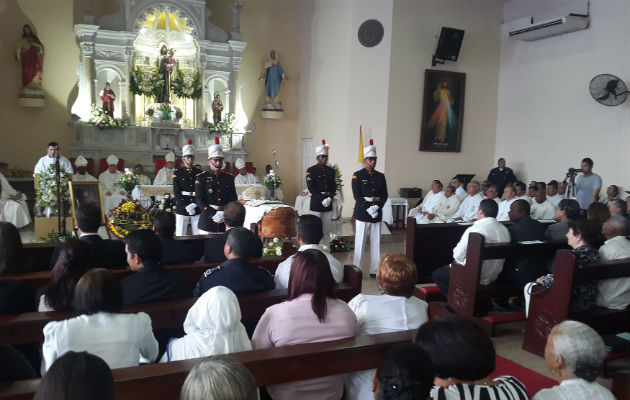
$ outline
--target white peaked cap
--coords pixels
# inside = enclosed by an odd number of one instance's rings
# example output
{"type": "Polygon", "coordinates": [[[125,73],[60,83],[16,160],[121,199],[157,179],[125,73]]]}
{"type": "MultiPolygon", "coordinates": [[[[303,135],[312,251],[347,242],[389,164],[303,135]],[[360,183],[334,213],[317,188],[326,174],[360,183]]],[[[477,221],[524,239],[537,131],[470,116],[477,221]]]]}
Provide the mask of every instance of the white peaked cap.
{"type": "Polygon", "coordinates": [[[192,144],[192,140],[189,139],[187,144],[183,147],[182,152],[182,156],[190,156],[190,155],[194,156],[195,152],[194,146],[192,144]]]}
{"type": "Polygon", "coordinates": [[[368,158],[372,157],[375,158],[377,157],[376,152],[376,148],[373,144],[373,140],[371,138],[370,140],[370,144],[363,149],[363,156],[364,158],[368,158]]]}
{"type": "Polygon", "coordinates": [[[75,160],[74,164],[78,167],[82,167],[87,166],[88,162],[86,158],[85,158],[81,155],[79,155],[75,160]]]}
{"type": "Polygon", "coordinates": [[[219,143],[219,139],[217,135],[215,138],[215,144],[211,145],[208,149],[208,159],[217,158],[224,158],[224,156],[222,148],[220,144],[219,143]]]}
{"type": "Polygon", "coordinates": [[[316,147],[315,150],[315,155],[317,156],[326,155],[327,157],[329,147],[326,143],[325,140],[322,140],[322,144],[316,147]]]}
{"type": "Polygon", "coordinates": [[[240,170],[240,169],[245,168],[246,164],[244,160],[240,158],[237,158],[235,162],[235,167],[240,170]]]}
{"type": "Polygon", "coordinates": [[[119,160],[114,154],[110,154],[107,158],[106,161],[108,165],[117,165],[119,160]]]}
{"type": "Polygon", "coordinates": [[[175,162],[175,155],[172,151],[168,153],[167,153],[165,157],[166,162],[175,162]]]}

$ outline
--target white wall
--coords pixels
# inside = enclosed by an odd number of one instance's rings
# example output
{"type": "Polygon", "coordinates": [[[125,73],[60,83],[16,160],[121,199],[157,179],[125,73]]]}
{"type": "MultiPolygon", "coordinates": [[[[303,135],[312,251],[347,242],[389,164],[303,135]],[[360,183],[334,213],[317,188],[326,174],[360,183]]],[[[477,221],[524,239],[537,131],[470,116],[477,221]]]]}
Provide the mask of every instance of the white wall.
{"type": "MultiPolygon", "coordinates": [[[[501,30],[501,54],[499,84],[497,131],[495,158],[504,157],[522,180],[546,180],[563,178],[569,167],[579,167],[582,157],[591,157],[595,162],[594,171],[602,176],[605,187],[613,183],[628,188],[630,182],[630,99],[618,107],[605,107],[591,98],[588,87],[591,78],[602,73],[610,73],[618,76],[627,83],[630,79],[630,0],[598,0],[590,2],[591,22],[589,29],[537,41],[525,42],[507,38],[507,32],[520,24],[518,19],[504,24],[501,30]]],[[[566,8],[568,1],[546,0],[544,10],[525,6],[529,2],[513,0],[506,4],[506,20],[549,10],[551,2],[566,8]]]]}

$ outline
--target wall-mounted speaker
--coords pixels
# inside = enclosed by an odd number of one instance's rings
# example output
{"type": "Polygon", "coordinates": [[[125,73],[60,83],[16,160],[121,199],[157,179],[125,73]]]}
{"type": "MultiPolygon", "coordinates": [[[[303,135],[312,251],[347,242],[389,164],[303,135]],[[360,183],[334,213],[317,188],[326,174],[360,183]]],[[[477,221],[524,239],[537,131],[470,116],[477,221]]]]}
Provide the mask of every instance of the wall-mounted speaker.
{"type": "Polygon", "coordinates": [[[435,64],[435,59],[453,61],[457,61],[463,38],[465,30],[446,27],[442,27],[434,57],[434,66],[435,64]]]}

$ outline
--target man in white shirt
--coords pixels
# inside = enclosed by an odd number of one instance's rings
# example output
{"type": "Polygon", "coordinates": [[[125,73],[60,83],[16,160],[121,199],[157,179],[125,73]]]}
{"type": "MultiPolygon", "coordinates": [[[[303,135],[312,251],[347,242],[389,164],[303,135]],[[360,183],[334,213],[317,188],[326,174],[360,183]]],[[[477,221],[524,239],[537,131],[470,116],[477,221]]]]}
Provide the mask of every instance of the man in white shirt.
{"type": "Polygon", "coordinates": [[[485,198],[492,200],[493,200],[499,205],[501,201],[499,197],[499,188],[495,185],[490,185],[486,191],[486,196],[485,198]]]}
{"type": "MultiPolygon", "coordinates": [[[[510,243],[510,235],[508,229],[501,223],[496,220],[498,209],[498,205],[493,200],[485,199],[480,202],[477,212],[476,220],[473,225],[466,229],[459,242],[453,250],[453,262],[462,265],[466,265],[466,256],[469,234],[475,232],[483,235],[486,243],[510,243]]],[[[483,260],[480,280],[480,284],[487,285],[495,281],[503,268],[504,259],[483,260]]],[[[448,293],[450,278],[450,270],[451,264],[436,269],[432,274],[432,278],[445,297],[449,294],[448,293]]]]}
{"type": "MultiPolygon", "coordinates": [[[[339,261],[333,256],[322,249],[319,244],[323,236],[323,228],[321,219],[314,215],[307,214],[300,217],[298,223],[298,227],[297,240],[300,245],[298,251],[304,251],[310,249],[315,249],[323,252],[326,256],[329,262],[332,274],[335,282],[340,283],[343,279],[343,267],[339,261]]],[[[288,288],[289,279],[291,268],[295,255],[292,255],[284,261],[279,264],[274,275],[274,279],[277,289],[284,288],[288,288]]]]}
{"type": "Polygon", "coordinates": [[[168,152],[165,157],[166,163],[157,173],[153,183],[155,185],[172,185],[174,172],[175,172],[174,168],[175,164],[175,154],[172,152],[168,152]]]}
{"type": "Polygon", "coordinates": [[[459,199],[455,194],[455,188],[450,185],[444,190],[444,195],[435,207],[433,212],[426,215],[419,214],[416,218],[417,223],[421,224],[434,223],[445,223],[457,210],[460,203],[459,199]]]}
{"type": "Polygon", "coordinates": [[[479,182],[473,180],[468,183],[467,190],[469,196],[464,199],[461,203],[457,212],[453,216],[453,221],[474,221],[477,217],[477,212],[480,202],[483,200],[482,195],[480,192],[480,186],[479,182]]]}
{"type": "Polygon", "coordinates": [[[456,177],[455,177],[451,179],[450,184],[452,186],[455,188],[455,193],[458,198],[459,198],[460,202],[465,198],[466,198],[468,194],[467,194],[466,190],[464,190],[462,182],[456,177]]]}
{"type": "Polygon", "coordinates": [[[497,221],[509,221],[510,219],[508,213],[509,213],[511,204],[516,200],[514,188],[511,186],[506,186],[504,190],[503,195],[504,200],[499,203],[498,215],[497,216],[497,221]]]}
{"type": "Polygon", "coordinates": [[[31,220],[26,202],[26,196],[12,187],[6,178],[8,174],[8,164],[0,161],[0,221],[6,222],[10,222],[18,228],[21,228],[29,224],[31,220]]]}
{"type": "Polygon", "coordinates": [[[122,176],[121,172],[117,170],[118,158],[112,153],[106,160],[108,165],[108,169],[99,175],[99,179],[103,196],[103,204],[105,213],[109,214],[113,208],[117,207],[121,201],[126,198],[126,192],[120,187],[116,183],[122,176]]]}
{"type": "MultiPolygon", "coordinates": [[[[613,215],[602,225],[602,233],[607,239],[599,249],[600,259],[602,261],[614,260],[626,258],[630,258],[630,241],[624,237],[630,233],[630,222],[626,219],[617,215],[613,215]]],[[[630,303],[630,278],[620,278],[616,279],[605,279],[598,282],[599,295],[596,303],[598,306],[616,309],[625,309],[630,303]]]]}
{"type": "Polygon", "coordinates": [[[59,160],[60,170],[64,171],[72,176],[73,170],[71,163],[65,156],[60,155],[60,151],[59,146],[55,141],[48,143],[47,155],[40,158],[36,164],[34,168],[34,176],[47,170],[50,165],[55,163],[55,160],[58,154],[59,156],[59,160]]]}
{"type": "Polygon", "coordinates": [[[431,191],[426,195],[421,204],[416,207],[411,209],[408,216],[416,218],[416,217],[420,216],[420,220],[424,216],[433,213],[435,208],[440,200],[444,197],[444,192],[442,191],[443,185],[439,180],[433,180],[431,186],[431,191]]]}
{"type": "Polygon", "coordinates": [[[531,203],[531,199],[527,195],[526,191],[526,187],[524,183],[519,181],[520,182],[518,182],[514,184],[515,194],[515,199],[522,199],[527,201],[531,203]]]}
{"type": "Polygon", "coordinates": [[[239,174],[234,177],[235,185],[253,185],[259,183],[255,175],[247,172],[246,168],[246,164],[244,160],[238,157],[235,162],[235,167],[239,170],[239,174]]]}
{"type": "Polygon", "coordinates": [[[557,208],[559,203],[563,198],[558,192],[558,183],[556,180],[552,180],[547,183],[546,192],[547,198],[554,206],[554,208],[557,208]]]}
{"type": "Polygon", "coordinates": [[[531,205],[531,218],[537,220],[554,220],[555,209],[554,205],[546,197],[546,184],[543,182],[538,182],[537,185],[536,195],[531,205]]]}
{"type": "Polygon", "coordinates": [[[95,182],[98,180],[87,172],[87,168],[88,161],[80,154],[75,160],[74,164],[77,168],[77,172],[72,175],[72,182],[95,182]]]}

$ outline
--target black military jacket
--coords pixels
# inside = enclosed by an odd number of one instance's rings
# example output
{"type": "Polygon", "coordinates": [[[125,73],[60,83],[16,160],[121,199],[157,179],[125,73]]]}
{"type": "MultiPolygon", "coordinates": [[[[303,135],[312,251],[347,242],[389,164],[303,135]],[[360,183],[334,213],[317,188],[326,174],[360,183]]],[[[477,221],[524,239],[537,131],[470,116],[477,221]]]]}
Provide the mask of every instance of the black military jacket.
{"type": "Polygon", "coordinates": [[[354,173],[352,179],[352,189],[355,202],[353,217],[357,220],[365,222],[380,222],[382,219],[382,209],[387,199],[388,195],[386,181],[384,174],[377,171],[368,172],[365,168],[354,173]],[[373,205],[379,206],[378,214],[376,218],[372,218],[367,209],[373,205]]]}
{"type": "Polygon", "coordinates": [[[306,178],[307,187],[312,196],[310,202],[310,211],[323,212],[332,211],[332,203],[327,207],[322,206],[322,202],[326,197],[334,198],[336,190],[335,172],[333,168],[327,165],[322,167],[315,165],[307,169],[306,178]]]}
{"type": "MultiPolygon", "coordinates": [[[[195,202],[195,184],[196,176],[200,172],[193,168],[182,167],[174,172],[173,179],[173,189],[176,207],[176,213],[180,215],[189,215],[185,208],[190,204],[195,202]]],[[[195,215],[200,214],[200,208],[195,208],[195,215]]]]}
{"type": "Polygon", "coordinates": [[[212,218],[217,211],[215,207],[220,209],[229,202],[236,201],[238,198],[235,187],[233,175],[222,171],[214,172],[206,171],[196,175],[195,186],[195,198],[197,206],[201,209],[201,215],[199,219],[198,227],[204,231],[213,232],[218,232],[225,231],[225,224],[215,224],[212,218]]]}

